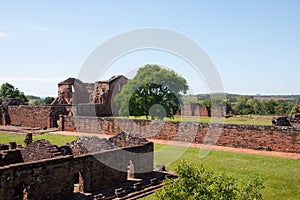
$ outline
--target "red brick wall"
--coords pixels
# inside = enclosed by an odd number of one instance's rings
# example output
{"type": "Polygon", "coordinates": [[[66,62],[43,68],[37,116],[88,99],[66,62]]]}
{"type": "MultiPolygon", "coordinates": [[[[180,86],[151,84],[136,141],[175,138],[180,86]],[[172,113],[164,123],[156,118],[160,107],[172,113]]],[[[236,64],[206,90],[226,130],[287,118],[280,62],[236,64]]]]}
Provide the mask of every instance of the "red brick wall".
{"type": "Polygon", "coordinates": [[[26,163],[21,163],[0,167],[0,199],[7,200],[14,199],[13,196],[14,189],[21,183],[27,188],[27,199],[44,200],[63,199],[72,196],[74,185],[74,174],[81,173],[83,178],[82,187],[83,185],[83,192],[91,192],[94,190],[127,180],[127,168],[131,159],[133,162],[135,173],[135,177],[140,178],[144,175],[143,172],[151,172],[153,169],[153,143],[148,143],[142,146],[124,148],[128,151],[121,149],[115,149],[93,155],[85,155],[76,157],[70,156],[59,157],[50,159],[26,163]],[[142,154],[130,154],[129,152],[138,153],[142,154]],[[110,167],[112,166],[116,166],[118,168],[110,167]]]}
{"type": "MultiPolygon", "coordinates": [[[[76,127],[79,132],[88,132],[112,135],[116,134],[123,130],[129,130],[139,134],[147,138],[167,140],[172,140],[185,141],[197,143],[203,143],[209,129],[209,124],[205,123],[197,123],[158,121],[136,120],[122,118],[107,118],[85,117],[76,117],[72,120],[68,119],[68,123],[72,122],[76,127]]],[[[300,129],[289,127],[260,126],[250,125],[243,125],[225,124],[224,126],[216,124],[211,130],[211,132],[220,130],[220,134],[217,141],[217,145],[256,149],[266,149],[274,151],[291,152],[295,152],[300,153],[300,129]]]]}
{"type": "Polygon", "coordinates": [[[11,124],[12,125],[18,125],[32,127],[49,127],[50,123],[50,119],[51,107],[49,106],[9,106],[8,109],[8,113],[10,118],[11,124]]]}
{"type": "Polygon", "coordinates": [[[49,106],[33,106],[21,105],[19,106],[8,106],[8,114],[10,122],[9,126],[10,125],[26,126],[31,127],[48,127],[48,128],[57,126],[57,122],[59,119],[58,115],[63,114],[67,114],[71,108],[67,106],[63,106],[58,105],[58,106],[53,105],[49,106]]]}
{"type": "Polygon", "coordinates": [[[201,106],[197,103],[192,103],[190,104],[184,104],[181,109],[181,115],[184,116],[194,116],[209,117],[210,113],[209,115],[209,109],[211,109],[205,106],[201,106]]]}

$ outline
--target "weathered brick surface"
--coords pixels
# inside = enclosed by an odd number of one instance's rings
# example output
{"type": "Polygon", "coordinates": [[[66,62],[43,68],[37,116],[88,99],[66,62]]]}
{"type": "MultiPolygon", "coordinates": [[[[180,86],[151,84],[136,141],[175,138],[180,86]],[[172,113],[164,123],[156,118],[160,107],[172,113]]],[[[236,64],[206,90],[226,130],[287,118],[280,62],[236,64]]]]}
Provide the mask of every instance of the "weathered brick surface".
{"type": "Polygon", "coordinates": [[[99,152],[107,150],[114,149],[115,147],[108,139],[104,138],[100,138],[95,136],[91,137],[88,137],[82,136],[77,139],[76,140],[69,143],[68,144],[74,156],[77,156],[89,153],[92,153],[99,152]]]}
{"type": "Polygon", "coordinates": [[[113,135],[125,130],[134,132],[146,138],[183,141],[189,142],[200,143],[212,141],[208,135],[218,137],[216,145],[219,145],[246,148],[255,149],[262,149],[276,151],[300,153],[300,130],[292,127],[257,126],[255,125],[238,125],[230,124],[220,125],[216,124],[210,128],[210,124],[206,123],[175,122],[161,121],[134,120],[122,118],[107,118],[85,117],[75,117],[72,119],[68,119],[69,123],[72,120],[78,132],[87,132],[113,135]]]}
{"type": "Polygon", "coordinates": [[[85,116],[115,116],[119,113],[114,101],[115,96],[120,92],[122,88],[127,82],[127,78],[121,75],[111,77],[109,80],[102,81],[98,81],[94,83],[84,83],[79,80],[80,79],[70,78],[57,84],[58,85],[58,97],[51,103],[57,105],[57,104],[62,105],[70,104],[77,105],[76,115],[85,116]]]}
{"type": "Polygon", "coordinates": [[[184,104],[181,109],[180,114],[183,116],[196,116],[209,117],[210,115],[210,108],[205,106],[201,106],[197,103],[193,103],[189,104],[184,104]]]}
{"type": "Polygon", "coordinates": [[[211,107],[201,106],[197,103],[189,103],[191,104],[186,104],[182,106],[180,113],[180,115],[184,116],[188,116],[205,117],[212,117],[210,116],[217,117],[224,117],[226,114],[226,107],[224,106],[217,106],[211,107]]]}
{"type": "Polygon", "coordinates": [[[31,127],[48,127],[48,128],[56,126],[59,119],[59,115],[62,114],[66,114],[69,112],[68,107],[64,106],[34,106],[21,105],[17,106],[8,106],[7,111],[8,109],[8,114],[10,121],[10,125],[26,126],[31,127]]]}
{"type": "Polygon", "coordinates": [[[51,107],[47,106],[8,106],[8,111],[11,122],[12,125],[16,125],[32,127],[32,126],[41,127],[49,127],[50,123],[50,119],[51,107]]]}
{"type": "Polygon", "coordinates": [[[24,186],[26,195],[29,200],[44,200],[61,199],[69,197],[72,195],[74,188],[74,175],[79,174],[79,192],[92,192],[100,188],[109,186],[116,183],[127,180],[127,168],[130,162],[134,163],[135,177],[139,178],[152,171],[153,163],[153,143],[150,142],[140,146],[128,147],[121,149],[113,149],[91,155],[71,156],[65,156],[25,163],[21,163],[0,167],[0,200],[9,200],[14,199],[14,193],[20,184],[23,189],[24,186]]]}
{"type": "Polygon", "coordinates": [[[45,140],[38,140],[29,144],[23,149],[21,151],[24,162],[36,161],[38,160],[56,157],[57,156],[61,156],[62,154],[62,153],[57,146],[51,144],[49,141],[45,140]]]}
{"type": "Polygon", "coordinates": [[[120,147],[136,146],[144,144],[149,142],[146,139],[141,137],[141,136],[129,131],[122,131],[122,132],[110,138],[109,137],[109,141],[115,145],[115,146],[120,147]]]}
{"type": "Polygon", "coordinates": [[[0,125],[6,125],[10,124],[10,121],[8,111],[8,106],[15,105],[23,105],[23,102],[21,100],[12,98],[0,98],[0,125]]]}
{"type": "Polygon", "coordinates": [[[0,151],[0,166],[3,166],[11,164],[20,163],[24,162],[22,155],[20,150],[3,150],[5,151],[0,151]]]}

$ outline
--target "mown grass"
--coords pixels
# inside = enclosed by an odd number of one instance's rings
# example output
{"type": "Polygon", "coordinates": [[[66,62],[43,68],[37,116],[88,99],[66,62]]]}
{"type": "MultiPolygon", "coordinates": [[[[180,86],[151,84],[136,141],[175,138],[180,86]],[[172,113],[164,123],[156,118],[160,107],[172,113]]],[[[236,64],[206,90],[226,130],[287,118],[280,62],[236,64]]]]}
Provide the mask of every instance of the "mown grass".
{"type": "MultiPolygon", "coordinates": [[[[33,135],[33,139],[34,141],[43,139],[48,140],[53,144],[59,146],[65,145],[65,144],[74,140],[78,137],[74,136],[70,136],[58,135],[47,133],[45,134],[37,135],[33,135]]],[[[0,144],[7,144],[10,142],[11,142],[15,141],[17,144],[22,145],[24,144],[25,135],[19,134],[10,134],[0,133],[0,144]]]]}
{"type": "MultiPolygon", "coordinates": [[[[155,144],[155,164],[167,164],[167,170],[175,170],[178,163],[183,160],[197,164],[203,164],[206,168],[211,169],[216,173],[226,173],[240,180],[247,180],[251,178],[258,177],[263,180],[265,188],[262,192],[264,199],[282,199],[293,200],[300,199],[300,160],[265,156],[245,154],[243,153],[223,152],[219,151],[211,151],[205,158],[201,159],[199,157],[199,149],[195,148],[190,148],[186,149],[186,147],[155,144]],[[176,153],[179,159],[169,164],[168,163],[176,153]]],[[[154,194],[142,199],[156,199],[154,194]]]]}
{"type": "MultiPolygon", "coordinates": [[[[271,121],[274,116],[251,115],[241,115],[239,116],[235,116],[225,119],[216,119],[218,118],[210,119],[212,118],[206,117],[191,117],[179,116],[175,116],[174,119],[166,118],[163,120],[170,121],[190,122],[195,122],[210,123],[212,119],[215,122],[215,121],[219,121],[223,122],[227,124],[241,124],[260,125],[272,125],[271,121]]],[[[140,117],[129,117],[132,119],[146,119],[145,115],[140,117]]]]}

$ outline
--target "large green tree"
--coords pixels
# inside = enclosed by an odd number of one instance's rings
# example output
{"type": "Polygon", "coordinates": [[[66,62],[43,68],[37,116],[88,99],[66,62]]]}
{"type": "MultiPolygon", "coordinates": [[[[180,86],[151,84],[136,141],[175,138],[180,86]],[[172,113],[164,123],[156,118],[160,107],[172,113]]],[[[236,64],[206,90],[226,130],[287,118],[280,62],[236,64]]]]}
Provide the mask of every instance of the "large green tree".
{"type": "Polygon", "coordinates": [[[116,104],[119,109],[119,115],[124,116],[130,116],[128,115],[137,116],[151,116],[152,119],[157,118],[161,119],[164,117],[172,117],[179,109],[181,105],[181,101],[180,98],[182,93],[186,94],[188,87],[186,80],[182,76],[178,75],[175,71],[163,68],[157,65],[146,65],[139,69],[136,75],[132,80],[128,80],[128,82],[123,88],[121,92],[116,96],[115,101],[116,104]]]}
{"type": "Polygon", "coordinates": [[[0,97],[3,98],[14,98],[19,99],[24,103],[28,102],[28,100],[26,96],[25,96],[23,92],[19,91],[19,89],[14,87],[12,84],[8,83],[3,83],[0,88],[0,97]]]}

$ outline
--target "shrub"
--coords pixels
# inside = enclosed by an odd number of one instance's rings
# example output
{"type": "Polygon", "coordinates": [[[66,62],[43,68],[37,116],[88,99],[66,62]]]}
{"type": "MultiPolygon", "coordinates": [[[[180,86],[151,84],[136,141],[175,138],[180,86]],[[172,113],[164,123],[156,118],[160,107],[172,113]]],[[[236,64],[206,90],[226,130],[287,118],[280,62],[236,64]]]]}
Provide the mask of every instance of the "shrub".
{"type": "Polygon", "coordinates": [[[177,167],[177,171],[178,179],[167,179],[164,181],[164,185],[161,191],[157,192],[156,196],[162,200],[174,200],[172,199],[181,200],[221,200],[256,200],[263,199],[260,190],[264,188],[262,182],[257,178],[249,180],[245,182],[239,181],[234,178],[224,174],[221,174],[217,176],[211,171],[204,168],[202,165],[198,167],[193,164],[182,162],[177,167]]]}

